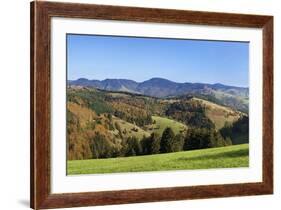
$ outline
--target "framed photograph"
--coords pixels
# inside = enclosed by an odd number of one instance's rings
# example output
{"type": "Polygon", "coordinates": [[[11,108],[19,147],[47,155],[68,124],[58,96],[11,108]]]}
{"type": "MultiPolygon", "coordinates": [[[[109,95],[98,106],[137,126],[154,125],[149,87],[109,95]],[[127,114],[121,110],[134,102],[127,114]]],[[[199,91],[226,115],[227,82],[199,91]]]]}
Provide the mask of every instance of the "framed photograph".
{"type": "Polygon", "coordinates": [[[62,208],[69,207],[192,199],[273,194],[273,16],[143,8],[36,1],[31,3],[31,207],[35,209],[62,208]]]}

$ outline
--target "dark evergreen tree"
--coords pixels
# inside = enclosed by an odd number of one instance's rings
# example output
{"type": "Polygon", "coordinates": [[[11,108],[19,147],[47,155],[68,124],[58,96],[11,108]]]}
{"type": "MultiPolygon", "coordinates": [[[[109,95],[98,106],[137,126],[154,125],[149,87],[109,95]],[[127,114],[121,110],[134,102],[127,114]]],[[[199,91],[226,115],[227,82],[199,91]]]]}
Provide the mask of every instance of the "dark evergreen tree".
{"type": "Polygon", "coordinates": [[[232,142],[230,137],[226,137],[225,140],[226,146],[232,145],[232,142]]]}
{"type": "Polygon", "coordinates": [[[153,133],[148,137],[143,137],[142,141],[141,142],[142,148],[143,150],[143,154],[147,155],[150,154],[158,154],[160,151],[160,140],[159,136],[155,133],[153,133]]]}
{"type": "Polygon", "coordinates": [[[123,152],[125,156],[130,156],[141,155],[142,153],[142,149],[141,145],[139,141],[136,137],[129,137],[125,142],[124,147],[123,145],[124,149],[123,148],[124,152],[123,152]]]}
{"type": "Polygon", "coordinates": [[[173,130],[169,127],[167,127],[163,132],[160,144],[160,152],[162,153],[166,153],[173,152],[173,148],[174,138],[175,136],[173,130]]]}
{"type": "Polygon", "coordinates": [[[104,135],[101,135],[98,131],[97,133],[96,131],[95,136],[92,137],[90,143],[91,141],[91,149],[93,156],[93,158],[107,158],[112,157],[112,148],[109,143],[106,139],[104,135]]]}
{"type": "Polygon", "coordinates": [[[211,141],[212,143],[212,138],[211,131],[210,129],[190,128],[187,133],[184,144],[184,150],[192,150],[199,149],[208,148],[212,146],[211,141]]]}
{"type": "MultiPolygon", "coordinates": [[[[231,143],[235,145],[235,144],[239,144],[248,143],[249,141],[249,120],[248,116],[241,116],[237,121],[232,124],[227,124],[222,128],[220,130],[221,135],[226,139],[231,139],[231,143]]],[[[228,141],[230,144],[229,140],[228,141]]]]}
{"type": "Polygon", "coordinates": [[[218,147],[227,146],[232,144],[230,139],[224,139],[220,133],[214,129],[190,128],[187,133],[184,144],[183,149],[186,150],[202,149],[207,148],[211,148],[218,147]]]}
{"type": "Polygon", "coordinates": [[[183,150],[184,140],[184,136],[182,134],[178,134],[174,137],[173,148],[172,147],[173,152],[183,151],[181,150],[183,150]]]}
{"type": "Polygon", "coordinates": [[[221,135],[220,132],[218,132],[214,130],[210,130],[211,143],[211,147],[218,147],[227,146],[227,144],[225,140],[221,135]]]}
{"type": "Polygon", "coordinates": [[[148,155],[149,153],[149,147],[150,149],[149,142],[149,137],[143,136],[143,137],[140,142],[142,147],[142,154],[144,155],[148,155]]]}
{"type": "Polygon", "coordinates": [[[150,154],[158,154],[160,151],[160,139],[159,135],[155,134],[157,133],[152,133],[150,137],[151,146],[150,150],[150,154]]]}
{"type": "Polygon", "coordinates": [[[224,128],[223,126],[220,130],[221,135],[225,138],[227,137],[231,138],[232,136],[232,129],[233,125],[229,123],[225,123],[224,128]]]}
{"type": "Polygon", "coordinates": [[[181,102],[177,102],[170,104],[165,113],[168,116],[172,117],[172,118],[184,123],[189,126],[200,128],[203,128],[214,129],[215,127],[214,123],[206,116],[206,111],[205,106],[200,103],[199,101],[195,101],[189,100],[190,101],[181,102]]]}

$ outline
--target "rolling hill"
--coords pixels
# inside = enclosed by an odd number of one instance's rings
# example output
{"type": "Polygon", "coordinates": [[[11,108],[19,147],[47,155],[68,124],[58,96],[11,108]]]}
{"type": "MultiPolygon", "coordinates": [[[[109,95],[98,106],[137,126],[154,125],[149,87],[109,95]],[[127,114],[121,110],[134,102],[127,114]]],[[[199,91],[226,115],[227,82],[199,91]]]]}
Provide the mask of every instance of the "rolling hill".
{"type": "Polygon", "coordinates": [[[218,136],[221,129],[224,128],[223,137],[233,139],[233,144],[240,144],[248,142],[247,119],[240,120],[243,116],[247,117],[247,114],[235,110],[230,107],[225,106],[203,99],[191,96],[184,96],[163,98],[159,98],[133,93],[117,91],[110,91],[93,88],[77,86],[70,86],[67,91],[67,116],[68,150],[68,160],[117,157],[123,154],[129,141],[135,142],[137,148],[145,138],[149,138],[154,133],[161,137],[165,129],[170,128],[175,135],[179,134],[183,136],[188,132],[189,128],[203,128],[214,129],[214,135],[218,136]],[[225,128],[226,123],[229,127],[225,128]]]}
{"type": "Polygon", "coordinates": [[[217,129],[221,129],[225,124],[226,123],[232,123],[236,121],[245,114],[241,112],[234,110],[228,107],[217,104],[206,100],[197,98],[193,98],[192,100],[196,100],[201,102],[201,103],[205,105],[206,111],[206,116],[215,124],[216,128],[217,129]]]}
{"type": "Polygon", "coordinates": [[[152,116],[152,119],[154,123],[151,125],[147,126],[149,132],[152,133],[154,132],[158,134],[158,135],[162,135],[162,134],[165,129],[165,128],[170,127],[173,131],[176,134],[186,132],[188,128],[187,129],[187,125],[184,124],[176,121],[172,119],[169,119],[165,117],[156,116],[152,116]]]}
{"type": "Polygon", "coordinates": [[[179,96],[184,95],[193,95],[203,99],[211,100],[211,101],[225,105],[247,113],[248,111],[248,104],[249,90],[248,88],[231,86],[225,85],[218,83],[214,84],[196,83],[179,83],[171,81],[166,79],[160,78],[153,78],[139,83],[132,80],[122,79],[116,79],[94,80],[90,80],[82,78],[75,80],[69,80],[68,83],[71,86],[92,87],[104,90],[113,91],[121,91],[141,94],[154,97],[163,98],[179,96]]]}

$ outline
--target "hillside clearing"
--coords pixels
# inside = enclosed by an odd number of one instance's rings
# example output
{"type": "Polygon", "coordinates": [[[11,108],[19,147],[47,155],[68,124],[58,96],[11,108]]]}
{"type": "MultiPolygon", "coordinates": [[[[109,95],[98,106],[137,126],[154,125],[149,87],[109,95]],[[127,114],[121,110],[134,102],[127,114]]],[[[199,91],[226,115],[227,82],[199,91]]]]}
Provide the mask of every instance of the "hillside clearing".
{"type": "Polygon", "coordinates": [[[195,100],[202,102],[206,107],[206,115],[215,125],[216,129],[218,129],[222,128],[225,124],[227,122],[231,124],[236,121],[243,115],[241,112],[233,110],[232,108],[216,104],[212,102],[206,100],[195,98],[192,99],[195,100]]]}
{"type": "MultiPolygon", "coordinates": [[[[147,137],[150,135],[149,133],[145,131],[141,128],[133,124],[120,119],[120,118],[113,116],[113,124],[118,123],[121,129],[122,135],[128,138],[129,137],[136,137],[138,139],[142,139],[144,136],[147,137]]],[[[115,130],[115,133],[119,131],[115,130]]]]}
{"type": "Polygon", "coordinates": [[[67,172],[69,175],[80,174],[88,174],[109,173],[132,172],[155,171],[180,170],[189,169],[199,169],[222,168],[247,167],[249,166],[249,147],[247,143],[242,145],[238,145],[225,147],[207,149],[172,153],[142,156],[101,159],[67,161],[67,172]]]}
{"type": "Polygon", "coordinates": [[[168,127],[169,127],[173,130],[175,134],[177,134],[186,130],[187,130],[187,126],[182,123],[178,122],[174,120],[163,117],[157,116],[152,116],[152,120],[156,122],[148,127],[148,131],[151,133],[154,132],[161,136],[164,130],[168,127]]]}

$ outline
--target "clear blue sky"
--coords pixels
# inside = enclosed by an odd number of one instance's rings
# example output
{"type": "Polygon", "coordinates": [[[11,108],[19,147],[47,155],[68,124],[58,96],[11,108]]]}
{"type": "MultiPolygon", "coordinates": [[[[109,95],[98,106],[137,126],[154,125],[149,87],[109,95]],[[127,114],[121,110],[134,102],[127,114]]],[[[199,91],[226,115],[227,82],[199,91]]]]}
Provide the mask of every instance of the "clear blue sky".
{"type": "Polygon", "coordinates": [[[159,77],[179,82],[222,83],[222,84],[248,87],[249,57],[249,43],[243,42],[208,41],[192,40],[169,39],[149,38],[122,37],[114,36],[77,35],[67,34],[67,53],[68,79],[72,80],[80,78],[96,79],[101,80],[109,78],[113,79],[131,79],[140,82],[147,80],[154,77],[159,77]]]}

